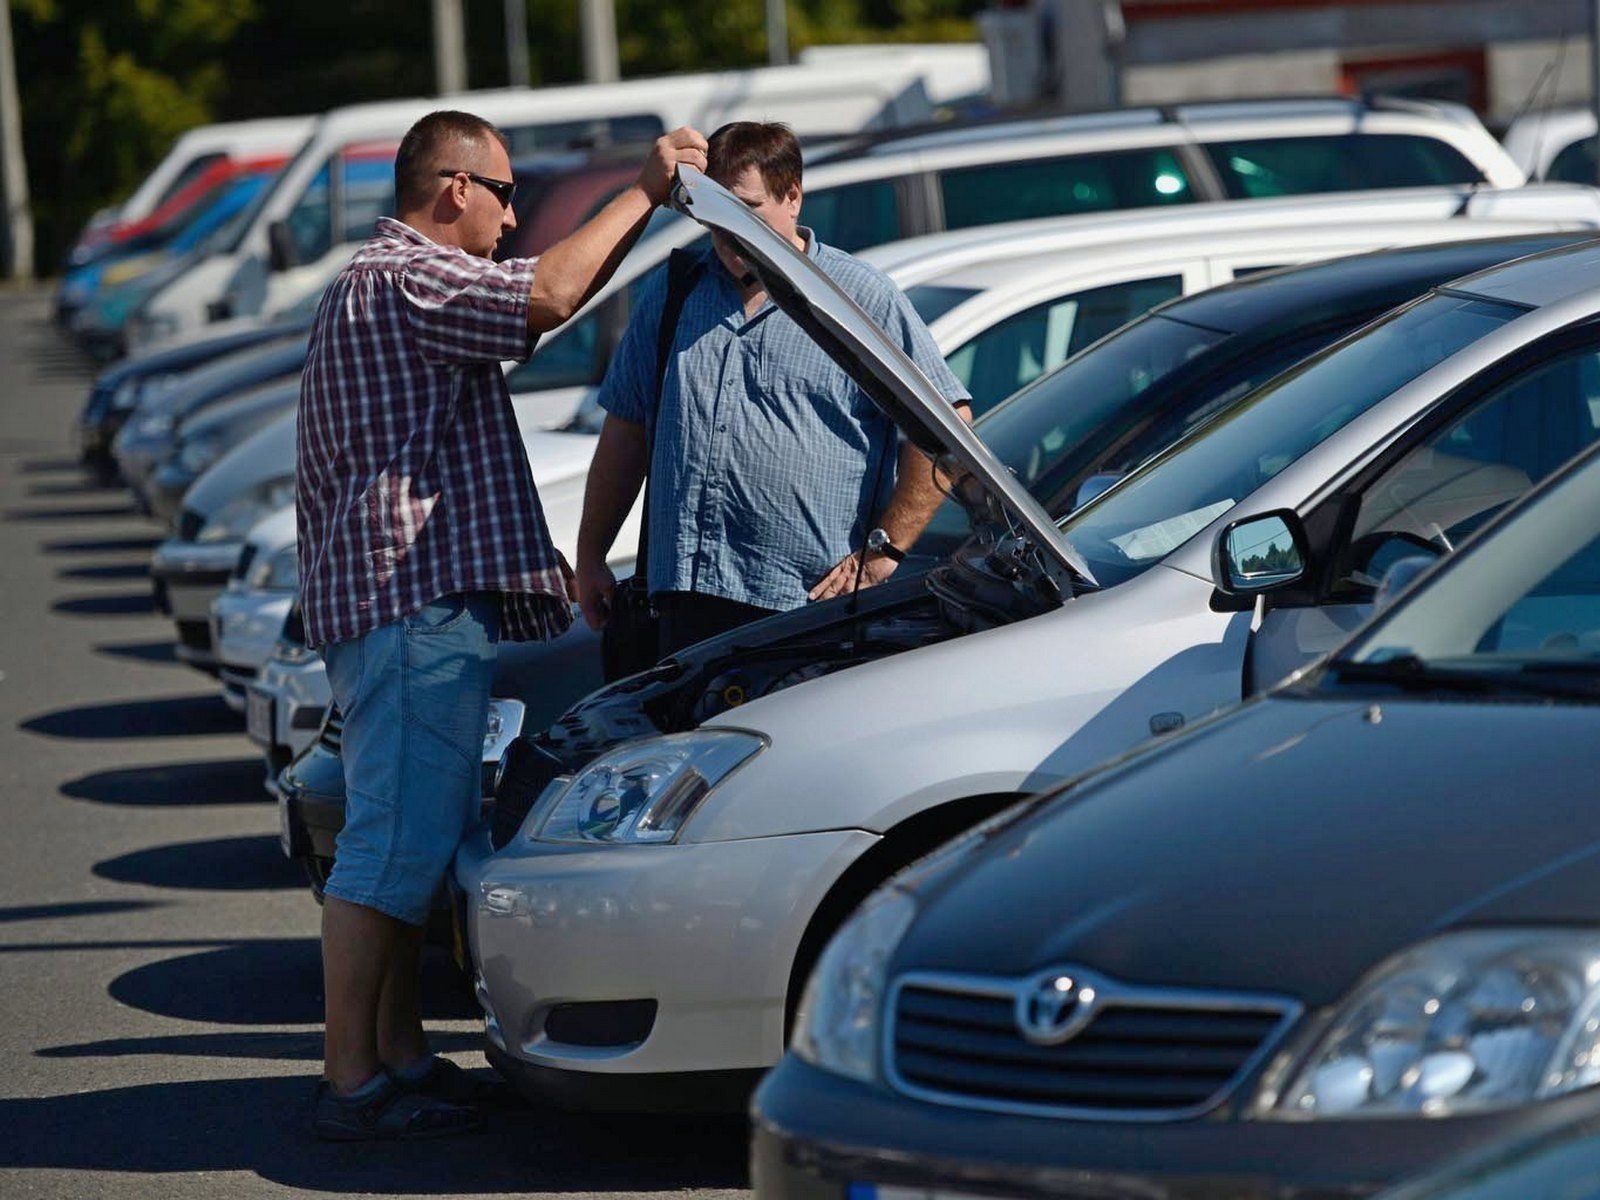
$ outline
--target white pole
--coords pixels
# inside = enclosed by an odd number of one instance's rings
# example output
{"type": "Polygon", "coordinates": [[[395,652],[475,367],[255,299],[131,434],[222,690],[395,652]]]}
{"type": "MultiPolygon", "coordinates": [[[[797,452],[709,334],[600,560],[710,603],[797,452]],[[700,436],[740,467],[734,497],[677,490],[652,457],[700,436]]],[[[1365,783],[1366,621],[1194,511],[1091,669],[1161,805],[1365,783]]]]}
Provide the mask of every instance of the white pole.
{"type": "Polygon", "coordinates": [[[531,84],[531,69],[527,25],[527,15],[526,0],[504,0],[509,85],[515,87],[525,87],[531,84]]]}
{"type": "Polygon", "coordinates": [[[459,93],[467,90],[467,69],[465,51],[465,36],[462,0],[433,0],[434,46],[437,90],[440,95],[459,93]]]}
{"type": "Polygon", "coordinates": [[[29,203],[26,167],[22,144],[20,112],[9,0],[0,0],[0,196],[4,205],[7,255],[4,265],[9,278],[28,279],[34,276],[34,234],[29,203]]]}
{"type": "Polygon", "coordinates": [[[765,0],[765,20],[769,59],[771,65],[787,65],[791,62],[787,23],[786,0],[765,0]]]}
{"type": "Polygon", "coordinates": [[[585,78],[591,82],[612,82],[620,78],[613,0],[579,0],[585,78]]]}

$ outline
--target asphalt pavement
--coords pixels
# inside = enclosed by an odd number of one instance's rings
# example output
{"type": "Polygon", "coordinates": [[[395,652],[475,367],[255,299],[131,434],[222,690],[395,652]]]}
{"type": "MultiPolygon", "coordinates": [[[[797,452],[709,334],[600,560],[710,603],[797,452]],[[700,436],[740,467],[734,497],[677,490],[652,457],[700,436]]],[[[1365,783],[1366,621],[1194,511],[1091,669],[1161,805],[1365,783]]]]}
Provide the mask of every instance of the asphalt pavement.
{"type": "MultiPolygon", "coordinates": [[[[85,360],[50,324],[47,292],[0,292],[0,830],[0,1197],[243,1197],[324,1194],[467,1197],[546,1194],[736,1196],[746,1187],[746,1129],[743,1120],[567,1114],[526,1104],[506,1091],[489,1109],[490,1130],[480,1136],[407,1145],[321,1145],[303,1129],[322,1048],[318,910],[298,871],[278,850],[276,811],[262,788],[260,760],[212,681],[174,660],[171,624],[153,611],[145,565],[161,531],[132,510],[124,492],[92,486],[76,461],[70,434],[92,374],[85,360]]],[[[442,956],[426,963],[427,1018],[437,1047],[465,1066],[486,1072],[475,1005],[442,956]]]]}

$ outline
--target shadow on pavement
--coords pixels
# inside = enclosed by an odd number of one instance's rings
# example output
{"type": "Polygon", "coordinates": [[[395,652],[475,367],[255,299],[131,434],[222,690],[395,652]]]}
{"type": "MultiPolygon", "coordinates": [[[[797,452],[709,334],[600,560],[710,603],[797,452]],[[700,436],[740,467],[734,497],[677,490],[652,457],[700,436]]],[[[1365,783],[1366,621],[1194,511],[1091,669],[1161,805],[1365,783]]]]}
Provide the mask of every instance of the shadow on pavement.
{"type": "Polygon", "coordinates": [[[177,889],[223,891],[301,888],[307,887],[302,869],[282,854],[276,834],[224,838],[155,847],[126,854],[97,863],[93,869],[94,876],[116,882],[177,889]]]}
{"type": "Polygon", "coordinates": [[[30,507],[6,509],[2,515],[7,521],[38,521],[85,520],[136,515],[137,511],[130,502],[125,504],[67,508],[47,507],[30,507]]]}
{"type": "Polygon", "coordinates": [[[169,640],[139,643],[105,643],[94,645],[93,650],[112,657],[130,659],[142,662],[161,664],[178,664],[175,643],[169,640]]]}
{"type": "Polygon", "coordinates": [[[191,762],[98,771],[61,784],[60,792],[68,797],[105,804],[132,806],[180,806],[238,802],[258,803],[268,799],[263,787],[264,772],[263,759],[257,758],[191,762]]]}
{"type": "MultiPolygon", "coordinates": [[[[129,1057],[146,1055],[259,1060],[320,1062],[323,1054],[323,1037],[320,1029],[309,1032],[231,1032],[115,1039],[43,1048],[34,1052],[38,1057],[71,1059],[129,1057]]],[[[483,1038],[479,1032],[435,1032],[430,1033],[430,1043],[436,1052],[453,1053],[481,1049],[483,1038]]]]}
{"type": "Polygon", "coordinates": [[[161,907],[162,901],[92,901],[0,908],[0,923],[20,922],[40,920],[54,920],[79,916],[92,916],[116,914],[161,907]]]}
{"type": "Polygon", "coordinates": [[[50,474],[83,470],[83,464],[80,459],[73,457],[50,457],[25,460],[16,466],[20,474],[50,474]]]}
{"type": "Polygon", "coordinates": [[[317,1143],[306,1132],[312,1086],[311,1072],[301,1076],[156,1083],[35,1099],[0,1100],[0,1126],[9,1132],[0,1144],[0,1169],[33,1168],[151,1173],[245,1171],[296,1190],[415,1196],[492,1193],[611,1192],[630,1194],[680,1189],[745,1187],[747,1128],[743,1118],[699,1119],[578,1114],[518,1106],[488,1108],[489,1131],[475,1136],[376,1147],[317,1143]]]}
{"type": "Polygon", "coordinates": [[[42,543],[41,548],[44,552],[61,554],[145,552],[153,551],[164,540],[158,536],[133,536],[131,537],[83,540],[58,540],[42,543]]]}
{"type": "MultiPolygon", "coordinates": [[[[323,1018],[321,950],[317,938],[252,939],[220,945],[131,969],[115,979],[107,991],[117,1001],[152,1014],[187,1021],[226,1025],[283,1025],[320,1024],[323,1018]]],[[[444,952],[431,947],[425,950],[422,978],[422,1009],[426,1020],[476,1020],[482,1016],[465,983],[444,952]]],[[[306,905],[314,904],[308,892],[306,905]]]]}
{"type": "Polygon", "coordinates": [[[57,570],[57,577],[64,580],[119,581],[148,578],[148,566],[142,562],[70,568],[57,570]]]}
{"type": "Polygon", "coordinates": [[[241,733],[242,721],[216,692],[189,696],[82,706],[43,714],[20,723],[23,730],[52,737],[97,740],[232,733],[241,733]]]}
{"type": "Polygon", "coordinates": [[[78,597],[54,601],[51,605],[52,611],[73,616],[93,616],[148,615],[155,611],[153,594],[148,589],[130,593],[78,597]]]}
{"type": "Polygon", "coordinates": [[[81,479],[76,481],[42,482],[29,485],[28,494],[35,497],[102,495],[107,491],[107,487],[88,479],[81,479]]]}

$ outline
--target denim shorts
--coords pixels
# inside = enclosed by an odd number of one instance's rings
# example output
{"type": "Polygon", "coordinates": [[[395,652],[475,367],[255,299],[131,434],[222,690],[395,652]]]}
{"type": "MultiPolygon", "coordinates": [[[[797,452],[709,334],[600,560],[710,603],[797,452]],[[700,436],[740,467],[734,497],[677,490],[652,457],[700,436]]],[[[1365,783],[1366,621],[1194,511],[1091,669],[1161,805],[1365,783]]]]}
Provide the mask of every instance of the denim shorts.
{"type": "Polygon", "coordinates": [[[491,592],[444,595],[396,622],[322,649],[332,693],[344,717],[341,749],[346,785],[345,820],[325,894],[380,911],[412,925],[425,924],[431,903],[466,829],[477,819],[481,800],[483,743],[499,632],[499,596],[491,592]]]}

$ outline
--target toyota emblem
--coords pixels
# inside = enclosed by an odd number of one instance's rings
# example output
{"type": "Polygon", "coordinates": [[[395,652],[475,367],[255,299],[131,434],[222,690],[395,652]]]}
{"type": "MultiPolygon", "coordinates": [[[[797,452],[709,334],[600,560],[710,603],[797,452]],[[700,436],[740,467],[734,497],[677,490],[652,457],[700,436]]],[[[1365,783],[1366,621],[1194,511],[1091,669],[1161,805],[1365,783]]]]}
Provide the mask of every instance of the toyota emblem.
{"type": "Polygon", "coordinates": [[[1017,994],[1016,1019],[1019,1030],[1027,1041],[1040,1045],[1059,1045],[1078,1035],[1093,1017],[1097,1006],[1097,991],[1091,984],[1065,973],[1051,972],[1028,983],[1017,994]]]}

